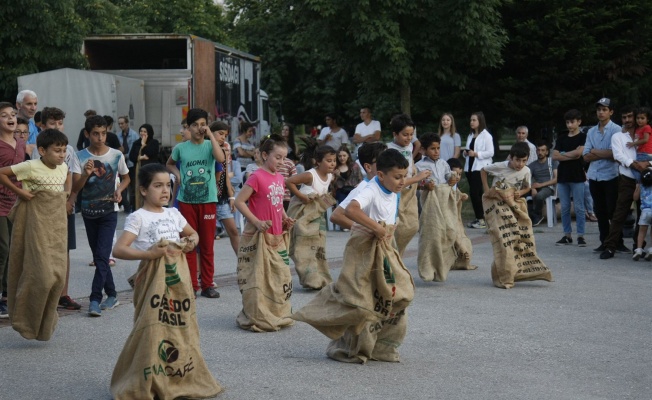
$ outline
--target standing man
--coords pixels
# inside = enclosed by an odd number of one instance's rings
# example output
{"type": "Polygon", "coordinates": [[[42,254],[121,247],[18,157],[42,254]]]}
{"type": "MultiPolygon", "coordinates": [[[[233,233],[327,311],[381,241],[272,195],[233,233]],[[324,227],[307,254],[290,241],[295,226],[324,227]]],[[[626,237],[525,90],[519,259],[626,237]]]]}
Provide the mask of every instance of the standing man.
{"type": "Polygon", "coordinates": [[[371,107],[363,107],[360,111],[360,117],[363,121],[356,126],[355,133],[352,140],[356,145],[355,153],[357,159],[357,151],[363,143],[370,143],[380,141],[381,135],[381,127],[380,122],[372,119],[371,107]]]}
{"type": "Polygon", "coordinates": [[[325,116],[325,122],[327,126],[322,129],[317,140],[319,145],[327,145],[338,151],[342,144],[348,144],[349,140],[347,132],[338,125],[336,114],[330,113],[325,116]]]}
{"type": "MultiPolygon", "coordinates": [[[[615,251],[624,246],[622,236],[622,229],[632,204],[633,200],[633,196],[636,186],[636,181],[632,173],[631,169],[642,171],[648,166],[649,162],[636,162],[636,147],[626,145],[635,139],[635,106],[626,106],[621,111],[623,127],[623,131],[615,133],[611,139],[611,145],[614,159],[617,163],[619,172],[617,194],[617,199],[607,238],[604,242],[605,249],[600,255],[600,259],[608,259],[614,257],[615,251]]],[[[636,242],[636,233],[633,238],[636,242]]],[[[636,220],[638,224],[638,216],[636,220]]]]}
{"type": "Polygon", "coordinates": [[[26,154],[30,155],[36,147],[36,140],[39,130],[33,119],[37,111],[38,99],[36,93],[30,90],[24,90],[19,92],[16,99],[16,107],[18,116],[28,121],[29,121],[29,134],[26,147],[26,154]]]}
{"type": "Polygon", "coordinates": [[[531,191],[532,203],[532,209],[530,215],[532,222],[532,226],[538,226],[543,219],[542,212],[546,199],[555,193],[555,187],[557,183],[557,170],[559,163],[558,161],[553,161],[549,154],[549,149],[548,145],[545,141],[541,140],[537,142],[536,150],[537,160],[528,164],[532,177],[531,191]]]}
{"type": "MultiPolygon", "coordinates": [[[[594,201],[594,210],[598,219],[599,235],[601,245],[593,250],[602,253],[606,248],[604,243],[609,233],[610,223],[615,209],[618,196],[618,164],[614,161],[612,149],[612,135],[621,132],[621,127],[610,120],[613,113],[613,107],[609,98],[603,97],[596,102],[596,111],[598,124],[589,130],[583,152],[583,159],[590,164],[587,174],[591,195],[594,201]]],[[[616,250],[623,251],[629,251],[622,245],[616,250]]]]}
{"type": "Polygon", "coordinates": [[[129,169],[130,183],[127,190],[127,193],[122,195],[123,201],[123,205],[125,213],[129,213],[133,211],[132,208],[135,204],[135,184],[136,180],[134,163],[129,158],[129,153],[135,141],[139,139],[139,135],[129,126],[129,117],[125,115],[118,118],[118,123],[119,129],[117,133],[121,145],[120,149],[125,157],[126,162],[129,169]]]}
{"type": "Polygon", "coordinates": [[[533,162],[537,161],[537,147],[532,143],[528,139],[528,128],[525,126],[519,126],[516,130],[516,142],[524,142],[528,144],[529,150],[529,155],[527,163],[528,165],[533,162]]]}

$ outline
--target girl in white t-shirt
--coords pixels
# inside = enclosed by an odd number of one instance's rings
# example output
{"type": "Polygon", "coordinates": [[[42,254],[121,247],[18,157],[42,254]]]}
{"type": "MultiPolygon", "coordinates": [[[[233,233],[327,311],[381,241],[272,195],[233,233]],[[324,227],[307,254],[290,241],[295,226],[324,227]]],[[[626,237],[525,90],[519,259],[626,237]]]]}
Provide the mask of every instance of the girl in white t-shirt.
{"type": "Polygon", "coordinates": [[[143,207],[132,213],[126,219],[124,229],[113,250],[113,255],[118,258],[129,260],[151,260],[159,258],[165,254],[166,247],[153,246],[162,239],[179,242],[185,241],[186,245],[182,250],[186,253],[193,250],[198,242],[198,235],[176,208],[168,208],[167,205],[171,198],[171,184],[169,174],[165,167],[161,164],[156,163],[146,165],[140,168],[138,175],[139,189],[143,199],[143,207]]]}
{"type": "Polygon", "coordinates": [[[314,157],[316,166],[308,171],[293,176],[285,180],[286,185],[292,194],[298,198],[302,203],[307,204],[313,200],[314,195],[320,196],[329,193],[329,187],[333,177],[333,172],[336,166],[337,152],[330,146],[318,146],[314,153],[314,157]],[[302,184],[301,189],[297,188],[298,184],[302,184]]]}

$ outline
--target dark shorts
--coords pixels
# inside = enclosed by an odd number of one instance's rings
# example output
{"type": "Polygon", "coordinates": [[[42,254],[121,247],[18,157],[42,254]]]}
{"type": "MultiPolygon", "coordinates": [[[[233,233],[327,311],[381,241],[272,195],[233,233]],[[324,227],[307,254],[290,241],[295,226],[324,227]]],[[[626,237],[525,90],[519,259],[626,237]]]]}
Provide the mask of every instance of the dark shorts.
{"type": "Polygon", "coordinates": [[[72,250],[76,249],[76,242],[75,221],[75,213],[72,213],[74,214],[68,215],[68,250],[72,250]]]}

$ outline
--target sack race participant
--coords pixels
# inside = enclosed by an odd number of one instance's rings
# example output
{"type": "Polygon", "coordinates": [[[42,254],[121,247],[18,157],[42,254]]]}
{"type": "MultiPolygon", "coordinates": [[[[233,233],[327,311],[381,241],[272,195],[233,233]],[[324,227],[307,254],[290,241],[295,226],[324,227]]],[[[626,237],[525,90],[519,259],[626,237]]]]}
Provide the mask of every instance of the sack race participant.
{"type": "Polygon", "coordinates": [[[236,320],[240,328],[256,332],[277,331],[283,327],[292,325],[293,321],[286,318],[292,313],[290,300],[292,293],[292,278],[289,267],[289,259],[287,253],[289,233],[278,235],[258,231],[252,224],[248,223],[241,237],[237,271],[238,282],[242,297],[243,307],[236,320]]]}
{"type": "MultiPolygon", "coordinates": [[[[473,248],[472,243],[465,231],[465,228],[462,219],[462,202],[468,199],[468,195],[456,189],[453,190],[456,200],[457,208],[456,237],[454,246],[457,256],[457,258],[450,270],[475,270],[479,267],[471,264],[471,260],[473,255],[473,248]]],[[[459,174],[457,179],[459,182],[459,174]]]]}
{"type": "Polygon", "coordinates": [[[170,399],[187,398],[200,399],[214,397],[223,390],[210,372],[202,356],[199,341],[199,329],[196,317],[196,304],[186,258],[182,251],[186,243],[170,242],[162,240],[155,247],[167,249],[164,256],[151,260],[142,260],[134,280],[134,325],[115,366],[111,381],[111,392],[115,400],[128,399],[170,399]]]}
{"type": "Polygon", "coordinates": [[[134,326],[116,363],[111,382],[111,392],[116,400],[153,398],[166,399],[215,397],[222,389],[209,372],[202,356],[199,343],[199,329],[196,317],[195,295],[185,253],[193,253],[199,240],[197,233],[177,209],[165,207],[170,200],[172,190],[168,172],[162,164],[149,164],[139,168],[137,189],[143,198],[143,206],[126,218],[123,232],[116,243],[112,253],[118,258],[132,260],[142,260],[137,273],[128,280],[134,289],[134,326]]]}
{"type": "Polygon", "coordinates": [[[496,287],[503,288],[512,288],[515,281],[538,280],[552,281],[552,275],[550,271],[537,255],[531,221],[529,217],[525,199],[521,197],[529,191],[530,173],[529,168],[525,165],[529,156],[529,146],[522,141],[512,146],[509,160],[495,163],[485,167],[481,170],[481,177],[484,189],[483,202],[484,214],[493,246],[494,258],[491,268],[493,282],[496,287]],[[488,185],[488,174],[495,176],[491,190],[488,185]]]}
{"type": "Polygon", "coordinates": [[[66,201],[71,189],[71,176],[65,163],[65,154],[68,140],[64,133],[56,129],[46,129],[38,135],[36,143],[40,159],[30,160],[0,168],[0,184],[15,193],[19,198],[7,217],[13,224],[8,262],[7,295],[8,314],[13,328],[25,338],[46,341],[50,339],[58,321],[57,308],[62,291],[66,283],[67,263],[67,231],[68,227],[66,201]],[[22,187],[17,185],[17,181],[22,182],[22,187]]]}
{"type": "Polygon", "coordinates": [[[243,308],[235,320],[241,329],[257,332],[276,331],[286,326],[292,325],[293,321],[287,318],[291,312],[290,298],[292,294],[292,279],[289,268],[289,260],[287,253],[289,236],[288,229],[292,227],[294,220],[286,215],[283,207],[284,179],[277,169],[283,162],[287,154],[287,145],[279,135],[272,135],[261,143],[260,150],[263,165],[251,175],[236,198],[235,205],[248,221],[240,241],[237,272],[240,290],[242,294],[243,308]]]}
{"type": "Polygon", "coordinates": [[[414,283],[397,250],[391,245],[396,217],[397,194],[401,190],[408,162],[395,150],[388,150],[377,157],[378,174],[348,205],[346,211],[347,217],[355,222],[344,252],[343,268],[337,280],[322,289],[313,300],[293,315],[292,319],[308,323],[332,340],[327,349],[327,356],[341,362],[362,363],[372,360],[396,362],[400,361],[398,350],[406,334],[407,328],[406,309],[414,297],[414,283]]]}
{"type": "Polygon", "coordinates": [[[415,174],[413,158],[413,138],[415,127],[414,123],[407,114],[400,114],[393,117],[390,123],[394,138],[393,142],[387,144],[388,149],[394,149],[400,152],[409,163],[403,189],[401,192],[398,210],[398,221],[395,233],[396,244],[399,252],[402,256],[406,248],[419,229],[418,205],[417,192],[417,183],[429,177],[430,171],[425,170],[415,174]]]}
{"type": "Polygon", "coordinates": [[[458,206],[459,194],[455,186],[459,178],[458,173],[452,171],[448,163],[440,158],[440,150],[441,140],[438,134],[432,133],[426,133],[420,139],[423,156],[415,165],[419,172],[430,171],[430,176],[418,184],[421,191],[420,203],[422,208],[419,223],[420,229],[418,253],[418,266],[420,277],[425,281],[445,282],[449,270],[454,269],[459,260],[470,256],[468,249],[456,246],[460,237],[460,228],[465,238],[464,227],[459,225],[458,206]],[[457,251],[462,250],[462,255],[457,251]]]}
{"type": "Polygon", "coordinates": [[[9,260],[8,283],[8,309],[12,327],[26,339],[45,341],[50,340],[58,321],[57,309],[60,296],[65,283],[67,264],[67,236],[66,193],[42,190],[31,193],[35,196],[29,201],[18,200],[8,218],[13,224],[9,260]]]}
{"type": "Polygon", "coordinates": [[[329,187],[333,177],[333,171],[336,165],[336,152],[331,146],[320,146],[316,148],[307,147],[306,151],[311,154],[316,163],[316,167],[297,175],[288,178],[285,182],[289,190],[293,195],[287,212],[289,217],[295,219],[295,224],[291,232],[289,254],[293,261],[301,284],[305,288],[318,290],[333,281],[332,280],[326,258],[326,223],[324,214],[327,209],[335,204],[335,199],[329,194],[329,187]],[[300,183],[301,187],[297,188],[300,183]]]}
{"type": "Polygon", "coordinates": [[[419,219],[419,227],[418,268],[420,277],[425,281],[431,281],[442,282],[446,281],[449,270],[457,263],[458,255],[455,245],[458,239],[459,231],[457,213],[457,199],[451,187],[447,183],[434,186],[432,190],[423,190],[421,196],[421,204],[422,210],[419,219]]]}

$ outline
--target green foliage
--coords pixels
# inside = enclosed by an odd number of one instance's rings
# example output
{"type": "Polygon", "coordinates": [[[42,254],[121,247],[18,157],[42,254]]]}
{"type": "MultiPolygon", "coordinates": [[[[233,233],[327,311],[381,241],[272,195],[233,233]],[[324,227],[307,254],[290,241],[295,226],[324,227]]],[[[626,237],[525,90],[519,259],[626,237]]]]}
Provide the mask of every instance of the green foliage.
{"type": "Polygon", "coordinates": [[[222,6],[210,0],[124,0],[115,2],[121,6],[121,18],[124,24],[122,33],[169,33],[192,34],[221,43],[227,43],[225,32],[226,21],[224,17],[222,6]]]}
{"type": "Polygon", "coordinates": [[[19,2],[9,2],[0,7],[0,18],[3,28],[0,32],[0,45],[3,49],[0,53],[0,91],[2,98],[14,102],[17,89],[17,77],[23,75],[51,69],[66,67],[78,68],[83,66],[83,59],[79,50],[84,34],[83,23],[80,17],[75,11],[75,0],[48,1],[44,0],[27,0],[19,2]]]}

